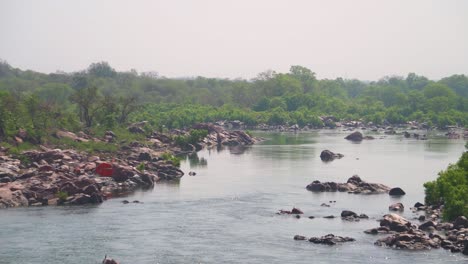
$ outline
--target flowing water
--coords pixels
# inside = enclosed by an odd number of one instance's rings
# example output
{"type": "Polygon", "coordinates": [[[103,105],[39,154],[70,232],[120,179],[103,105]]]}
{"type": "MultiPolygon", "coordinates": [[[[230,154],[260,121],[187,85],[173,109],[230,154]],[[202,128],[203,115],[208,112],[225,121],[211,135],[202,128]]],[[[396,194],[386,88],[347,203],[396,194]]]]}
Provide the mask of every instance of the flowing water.
{"type": "Polygon", "coordinates": [[[204,150],[186,159],[181,166],[186,174],[178,183],[160,183],[152,191],[138,192],[129,197],[113,199],[97,206],[19,208],[0,210],[0,263],[99,263],[106,254],[118,260],[123,264],[138,263],[333,263],[338,261],[344,263],[417,263],[468,262],[468,257],[441,249],[428,251],[410,252],[377,247],[373,245],[378,236],[364,234],[363,230],[378,226],[377,219],[388,212],[388,205],[400,200],[407,209],[403,215],[411,220],[417,215],[408,210],[417,201],[424,202],[423,183],[436,178],[438,172],[457,161],[464,149],[463,140],[448,140],[433,134],[426,142],[394,136],[377,135],[375,139],[357,144],[344,140],[345,132],[330,130],[295,134],[289,133],[257,133],[268,140],[252,147],[217,150],[204,150]],[[403,188],[408,194],[398,200],[387,195],[359,195],[343,193],[311,193],[304,188],[313,180],[345,182],[353,173],[365,180],[403,188]],[[358,241],[332,247],[293,240],[293,235],[320,236],[330,234],[353,237],[358,241]],[[347,222],[340,219],[323,219],[327,215],[339,216],[344,209],[367,214],[371,219],[358,222],[347,222]],[[346,157],[329,163],[322,162],[319,157],[323,148],[342,153],[346,157]],[[290,209],[294,206],[302,209],[305,214],[300,220],[288,215],[275,215],[279,209],[290,209]],[[123,199],[138,200],[144,203],[121,204],[123,199]],[[330,201],[337,201],[329,207],[319,206],[330,201]],[[196,171],[196,176],[188,176],[188,171],[196,171]],[[312,220],[306,216],[316,216],[312,220]]]}

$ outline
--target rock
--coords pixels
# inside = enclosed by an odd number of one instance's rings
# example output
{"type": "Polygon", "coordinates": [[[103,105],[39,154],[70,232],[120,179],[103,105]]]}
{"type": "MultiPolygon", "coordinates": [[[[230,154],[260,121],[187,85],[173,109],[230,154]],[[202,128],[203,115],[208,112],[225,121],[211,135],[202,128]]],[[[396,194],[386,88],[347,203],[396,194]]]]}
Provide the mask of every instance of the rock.
{"type": "Polygon", "coordinates": [[[307,185],[306,189],[313,192],[335,192],[337,191],[342,192],[366,194],[371,194],[384,193],[389,191],[390,189],[389,187],[382,184],[373,183],[369,183],[362,181],[360,177],[355,175],[348,179],[347,183],[342,183],[328,182],[322,183],[317,180],[312,182],[311,184],[307,185]]]}
{"type": "Polygon", "coordinates": [[[414,208],[417,208],[418,209],[422,207],[425,207],[425,205],[419,202],[416,202],[414,206],[414,208]]]}
{"type": "Polygon", "coordinates": [[[390,204],[389,209],[391,211],[404,211],[404,205],[401,203],[396,203],[391,205],[390,204]]]}
{"type": "Polygon", "coordinates": [[[457,217],[453,223],[454,228],[458,229],[463,228],[468,228],[468,219],[464,216],[460,216],[458,217],[457,217]]]}
{"type": "Polygon", "coordinates": [[[320,237],[311,237],[309,240],[309,242],[316,244],[335,245],[338,243],[351,242],[356,240],[354,238],[346,237],[336,236],[332,234],[330,234],[320,237]]]}
{"type": "Polygon", "coordinates": [[[420,215],[418,218],[419,221],[425,221],[426,217],[424,215],[420,215]]]}
{"type": "Polygon", "coordinates": [[[130,133],[139,134],[144,134],[145,132],[143,128],[135,126],[131,126],[127,128],[130,133]]]}
{"type": "Polygon", "coordinates": [[[86,194],[80,193],[76,194],[75,195],[68,198],[67,197],[67,202],[69,202],[69,204],[76,205],[82,205],[90,203],[92,203],[92,201],[91,196],[86,194]]]}
{"type": "Polygon", "coordinates": [[[468,255],[468,238],[466,238],[463,242],[463,249],[462,253],[465,255],[468,255]]]}
{"type": "Polygon", "coordinates": [[[295,235],[294,238],[294,240],[306,240],[308,239],[304,236],[300,235],[295,235]]]}
{"type": "Polygon", "coordinates": [[[123,200],[122,203],[124,204],[126,204],[131,203],[127,200],[123,200]]]}
{"type": "Polygon", "coordinates": [[[341,217],[356,217],[357,219],[358,215],[356,213],[348,210],[344,210],[343,212],[342,210],[341,217]]]}
{"type": "Polygon", "coordinates": [[[336,217],[332,215],[328,215],[330,216],[325,216],[322,218],[331,219],[332,219],[336,217]]]}
{"type": "Polygon", "coordinates": [[[314,217],[316,216],[310,216],[307,218],[312,219],[316,218],[314,217]]]}
{"type": "Polygon", "coordinates": [[[383,219],[380,222],[380,226],[389,228],[389,230],[397,232],[405,232],[410,230],[412,226],[410,222],[404,218],[396,214],[391,213],[393,214],[390,214],[384,215],[383,219]]]}
{"type": "Polygon", "coordinates": [[[299,209],[294,207],[291,211],[292,214],[303,214],[303,212],[299,209]]]}
{"type": "Polygon", "coordinates": [[[189,176],[196,176],[196,172],[190,171],[189,174],[189,176]]]}
{"type": "Polygon", "coordinates": [[[320,155],[321,160],[326,162],[331,161],[335,159],[339,159],[345,156],[343,154],[331,152],[330,150],[323,150],[320,155]]]}
{"type": "Polygon", "coordinates": [[[141,152],[140,154],[139,152],[138,160],[141,161],[151,161],[152,159],[152,157],[150,153],[146,152],[141,152]]]}
{"type": "Polygon", "coordinates": [[[300,219],[302,217],[299,215],[295,215],[295,218],[300,219]]]}
{"type": "Polygon", "coordinates": [[[403,133],[405,138],[410,138],[411,136],[411,134],[409,132],[405,131],[403,133]]]}
{"type": "Polygon", "coordinates": [[[325,207],[329,207],[331,206],[325,203],[323,203],[319,206],[325,207]]]}
{"type": "Polygon", "coordinates": [[[415,232],[417,233],[407,233],[395,234],[388,237],[382,238],[376,241],[374,245],[382,246],[386,246],[400,249],[413,250],[420,250],[427,249],[436,248],[440,247],[440,242],[433,240],[429,237],[423,233],[415,232]]]}
{"type": "Polygon", "coordinates": [[[397,187],[390,189],[389,194],[389,195],[394,196],[401,196],[406,194],[401,188],[397,187]]]}
{"type": "Polygon", "coordinates": [[[345,137],[345,139],[356,142],[359,142],[363,140],[363,136],[361,132],[356,131],[345,137]]]}
{"type": "Polygon", "coordinates": [[[132,167],[128,166],[118,165],[114,164],[113,167],[113,171],[112,178],[117,182],[125,182],[135,174],[135,172],[132,167]]]}
{"type": "Polygon", "coordinates": [[[431,227],[435,228],[436,227],[436,223],[432,221],[428,221],[422,224],[418,227],[421,230],[427,230],[431,227]]]}
{"type": "Polygon", "coordinates": [[[70,196],[73,195],[74,195],[81,191],[80,190],[73,182],[69,181],[70,182],[66,182],[60,187],[60,191],[65,193],[70,196]]]}
{"type": "Polygon", "coordinates": [[[110,258],[109,257],[108,259],[106,255],[104,259],[102,262],[102,264],[118,264],[120,263],[115,260],[110,258]]]}

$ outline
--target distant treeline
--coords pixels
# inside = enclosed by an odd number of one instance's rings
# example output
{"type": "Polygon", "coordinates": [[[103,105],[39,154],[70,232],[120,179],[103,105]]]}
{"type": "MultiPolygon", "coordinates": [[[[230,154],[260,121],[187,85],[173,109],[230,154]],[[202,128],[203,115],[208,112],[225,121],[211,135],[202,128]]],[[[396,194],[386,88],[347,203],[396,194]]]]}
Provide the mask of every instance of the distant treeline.
{"type": "Polygon", "coordinates": [[[274,125],[310,125],[318,127],[324,125],[318,116],[333,115],[338,119],[349,120],[361,119],[366,122],[395,124],[413,120],[427,123],[433,126],[444,127],[450,125],[468,126],[468,77],[464,75],[454,75],[436,81],[411,73],[404,77],[395,76],[385,77],[378,81],[368,82],[338,78],[318,80],[311,70],[301,66],[292,66],[288,73],[265,71],[252,80],[234,80],[198,77],[184,79],[164,78],[155,73],[117,72],[106,62],[93,63],[84,71],[69,73],[60,72],[47,74],[17,69],[4,62],[0,62],[0,137],[15,135],[20,128],[28,130],[38,140],[51,129],[62,128],[73,130],[96,127],[109,128],[125,125],[129,122],[147,120],[155,128],[174,128],[188,126],[196,122],[225,119],[242,121],[252,125],[263,123],[274,125]]]}

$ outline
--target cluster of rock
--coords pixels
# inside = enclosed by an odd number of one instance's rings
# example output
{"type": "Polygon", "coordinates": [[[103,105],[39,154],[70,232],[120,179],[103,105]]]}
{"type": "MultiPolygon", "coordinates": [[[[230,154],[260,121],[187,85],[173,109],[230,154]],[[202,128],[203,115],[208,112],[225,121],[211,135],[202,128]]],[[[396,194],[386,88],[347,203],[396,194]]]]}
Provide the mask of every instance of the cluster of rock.
{"type": "Polygon", "coordinates": [[[306,189],[313,192],[345,192],[359,194],[368,194],[387,193],[391,188],[383,184],[373,183],[369,183],[362,180],[358,175],[354,175],[348,179],[346,183],[326,182],[323,183],[317,180],[307,185],[306,189]]]}
{"type": "Polygon", "coordinates": [[[23,206],[100,203],[112,194],[131,191],[137,188],[151,188],[157,180],[179,178],[183,175],[181,171],[168,162],[162,161],[147,163],[145,170],[140,171],[130,164],[136,165],[130,161],[113,161],[112,177],[100,177],[95,173],[97,166],[103,162],[98,156],[91,156],[71,150],[49,149],[42,146],[42,150],[33,150],[22,153],[25,162],[4,155],[0,157],[1,172],[0,177],[0,208],[23,206]]]}
{"type": "MultiPolygon", "coordinates": [[[[389,236],[381,238],[376,241],[374,245],[382,246],[386,246],[399,249],[416,250],[428,249],[441,247],[452,252],[462,252],[468,255],[468,220],[464,217],[459,217],[452,223],[439,223],[434,220],[430,220],[418,225],[413,224],[409,221],[401,216],[392,213],[384,216],[380,223],[380,227],[367,230],[364,233],[373,234],[392,234],[389,236]],[[445,235],[433,231],[445,231],[445,235]]],[[[432,214],[431,218],[433,217],[438,218],[432,214]]]]}
{"type": "Polygon", "coordinates": [[[369,219],[369,217],[365,214],[358,214],[352,211],[347,210],[343,210],[341,214],[341,216],[342,220],[354,222],[359,221],[362,219],[369,219]]]}
{"type": "Polygon", "coordinates": [[[327,234],[327,235],[320,237],[314,237],[308,238],[304,236],[300,235],[296,235],[294,236],[294,240],[307,240],[312,243],[316,244],[335,245],[338,243],[352,242],[356,240],[353,238],[348,237],[336,236],[332,234],[327,234]]]}
{"type": "Polygon", "coordinates": [[[199,129],[208,130],[208,135],[200,143],[202,147],[207,146],[216,146],[216,145],[220,146],[222,145],[226,146],[249,145],[253,145],[261,140],[250,135],[244,131],[238,130],[226,130],[221,127],[211,123],[199,123],[191,127],[194,129],[199,129]]]}

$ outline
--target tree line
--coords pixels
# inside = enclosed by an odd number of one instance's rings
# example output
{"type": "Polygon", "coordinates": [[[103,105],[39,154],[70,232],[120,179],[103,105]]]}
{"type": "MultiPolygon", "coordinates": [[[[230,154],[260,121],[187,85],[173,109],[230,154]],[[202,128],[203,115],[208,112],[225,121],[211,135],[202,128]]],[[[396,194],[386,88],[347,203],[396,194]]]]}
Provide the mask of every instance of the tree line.
{"type": "Polygon", "coordinates": [[[316,127],[324,125],[319,116],[331,116],[343,120],[360,120],[377,124],[395,124],[413,121],[425,122],[430,126],[446,127],[451,125],[468,126],[468,77],[464,75],[453,75],[437,81],[412,73],[405,76],[388,76],[376,81],[367,82],[354,79],[318,79],[312,70],[301,66],[292,66],[287,74],[269,70],[261,73],[253,80],[196,77],[192,78],[165,78],[154,72],[138,73],[135,69],[128,72],[118,72],[105,62],[92,63],[86,70],[70,73],[59,72],[48,74],[14,68],[6,62],[0,61],[0,137],[13,136],[20,128],[30,130],[31,137],[38,141],[52,129],[62,128],[74,131],[97,127],[110,129],[124,126],[129,122],[147,120],[156,128],[175,128],[188,126],[196,122],[223,120],[239,120],[252,125],[263,123],[274,125],[310,125],[316,127]]]}

